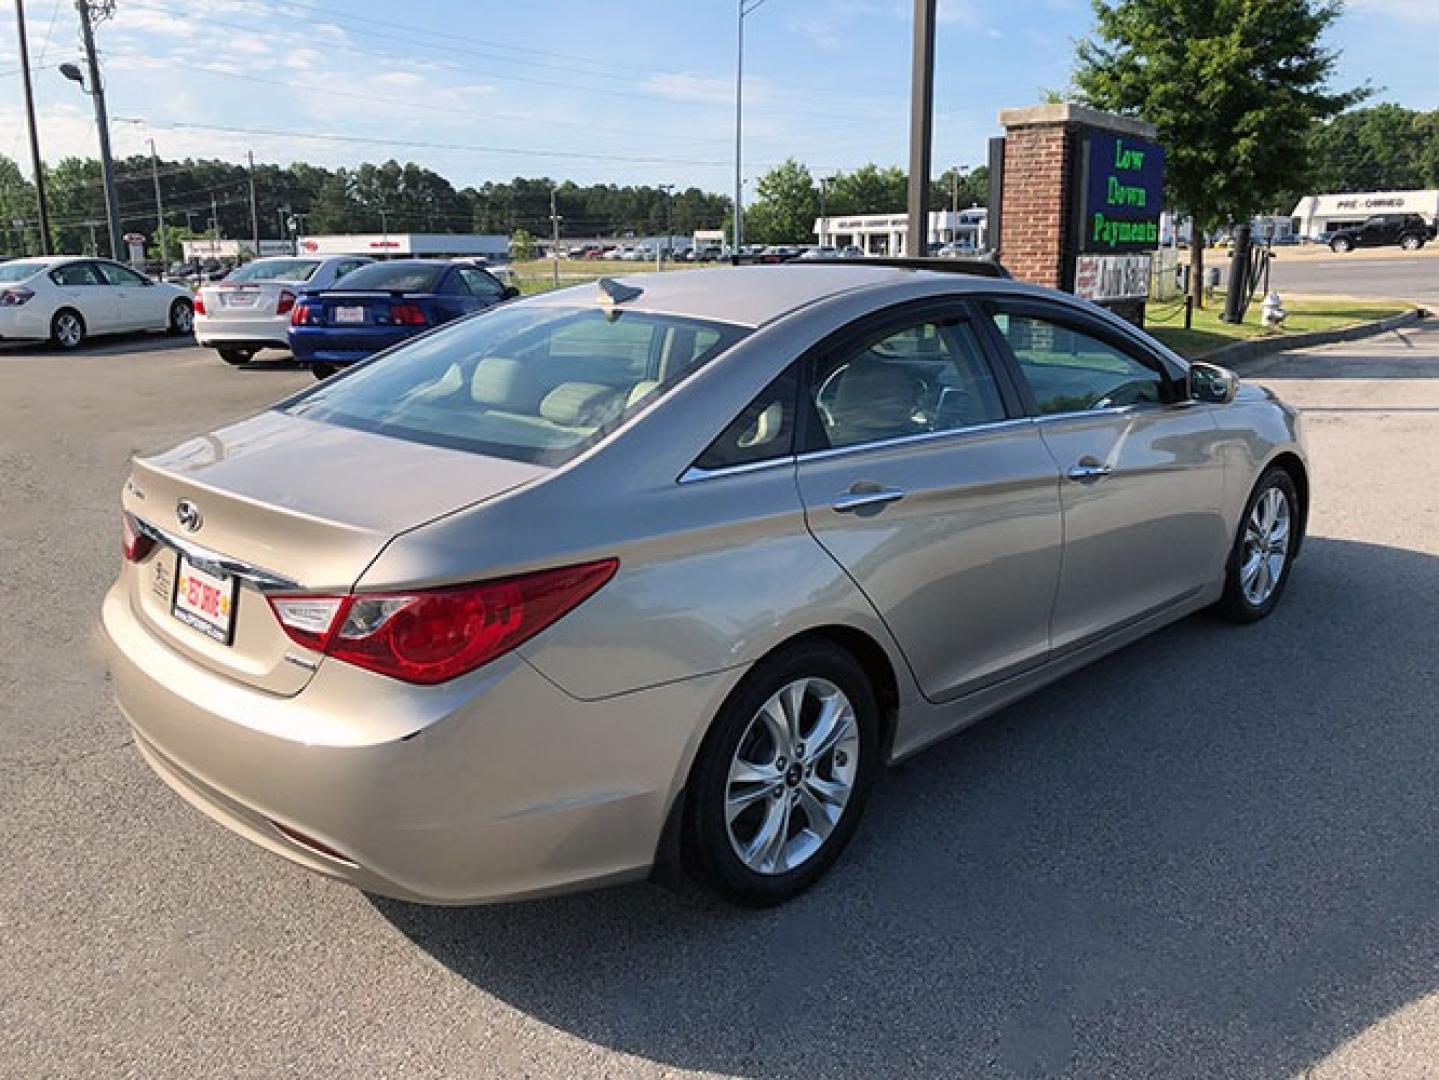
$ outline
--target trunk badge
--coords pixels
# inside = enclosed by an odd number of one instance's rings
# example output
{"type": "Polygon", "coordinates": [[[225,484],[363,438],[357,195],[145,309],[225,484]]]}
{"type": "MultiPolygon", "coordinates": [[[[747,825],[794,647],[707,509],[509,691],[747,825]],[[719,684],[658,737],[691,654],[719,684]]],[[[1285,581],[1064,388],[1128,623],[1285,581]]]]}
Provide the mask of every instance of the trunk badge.
{"type": "Polygon", "coordinates": [[[176,517],[182,528],[191,533],[197,532],[203,524],[203,517],[198,507],[191,501],[187,499],[180,499],[176,507],[176,517]]]}

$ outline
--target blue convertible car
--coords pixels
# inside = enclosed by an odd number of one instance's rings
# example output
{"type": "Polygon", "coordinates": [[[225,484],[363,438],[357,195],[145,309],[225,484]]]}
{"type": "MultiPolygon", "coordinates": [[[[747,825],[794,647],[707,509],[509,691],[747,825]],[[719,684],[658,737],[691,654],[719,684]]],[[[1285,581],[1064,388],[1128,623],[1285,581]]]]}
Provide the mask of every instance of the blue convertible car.
{"type": "Polygon", "coordinates": [[[506,286],[475,262],[413,259],[371,263],[348,274],[329,289],[301,294],[293,309],[288,338],[295,360],[310,367],[321,378],[428,329],[518,296],[518,289],[506,286]]]}

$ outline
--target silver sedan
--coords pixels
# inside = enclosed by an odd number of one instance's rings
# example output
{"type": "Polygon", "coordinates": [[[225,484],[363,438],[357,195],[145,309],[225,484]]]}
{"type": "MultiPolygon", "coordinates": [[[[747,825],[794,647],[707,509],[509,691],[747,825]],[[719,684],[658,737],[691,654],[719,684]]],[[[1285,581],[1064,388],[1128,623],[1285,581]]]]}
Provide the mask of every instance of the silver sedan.
{"type": "Polygon", "coordinates": [[[470,903],[539,895],[688,868],[717,892],[748,905],[781,902],[816,882],[847,845],[884,767],[1153,630],[1207,607],[1242,623],[1264,618],[1280,602],[1303,537],[1311,490],[1297,414],[1219,367],[1186,363],[1123,321],[1066,295],[997,278],[875,265],[814,262],[627,277],[530,298],[432,331],[262,413],[135,463],[123,492],[124,566],[104,605],[116,691],[140,752],[166,782],[205,813],[271,851],[367,890],[434,903],[470,903]]]}

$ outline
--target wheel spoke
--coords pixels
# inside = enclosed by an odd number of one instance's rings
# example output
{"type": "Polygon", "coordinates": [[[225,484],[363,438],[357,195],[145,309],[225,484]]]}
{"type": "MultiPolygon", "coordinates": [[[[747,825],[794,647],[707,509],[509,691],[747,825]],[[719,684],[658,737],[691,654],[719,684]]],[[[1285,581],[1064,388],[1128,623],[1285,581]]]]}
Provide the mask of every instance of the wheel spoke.
{"type": "Polygon", "coordinates": [[[805,763],[812,763],[821,759],[833,749],[850,731],[854,721],[853,714],[846,699],[837,692],[822,699],[822,703],[815,727],[806,741],[805,763]]]}
{"type": "Polygon", "coordinates": [[[782,773],[771,763],[755,763],[736,757],[730,769],[729,778],[730,784],[772,784],[782,780],[782,773]]]}
{"type": "Polygon", "coordinates": [[[731,825],[738,816],[761,799],[771,798],[780,785],[776,782],[753,785],[738,793],[732,789],[726,801],[727,820],[731,825]]]}
{"type": "Polygon", "coordinates": [[[790,812],[790,799],[784,798],[772,801],[763,823],[752,840],[744,856],[745,862],[752,868],[764,873],[778,873],[786,869],[782,864],[785,843],[788,839],[790,812]]]}
{"type": "Polygon", "coordinates": [[[802,741],[801,720],[804,702],[808,688],[808,681],[798,681],[789,685],[781,692],[780,697],[788,733],[788,744],[785,751],[789,752],[802,741]]]}
{"type": "Polygon", "coordinates": [[[1263,560],[1262,551],[1257,549],[1245,560],[1240,569],[1241,582],[1247,594],[1252,595],[1260,572],[1260,565],[1263,560]]]}
{"type": "Polygon", "coordinates": [[[832,831],[842,811],[842,805],[837,806],[823,802],[807,787],[800,787],[797,805],[804,813],[809,831],[822,843],[832,831]]]}
{"type": "Polygon", "coordinates": [[[804,781],[804,787],[809,794],[820,802],[837,809],[842,808],[847,801],[849,790],[848,785],[832,780],[827,780],[815,775],[811,775],[804,781]]]}
{"type": "Polygon", "coordinates": [[[790,755],[791,744],[788,723],[778,694],[769,699],[762,708],[757,718],[764,724],[774,745],[777,757],[790,755]]]}

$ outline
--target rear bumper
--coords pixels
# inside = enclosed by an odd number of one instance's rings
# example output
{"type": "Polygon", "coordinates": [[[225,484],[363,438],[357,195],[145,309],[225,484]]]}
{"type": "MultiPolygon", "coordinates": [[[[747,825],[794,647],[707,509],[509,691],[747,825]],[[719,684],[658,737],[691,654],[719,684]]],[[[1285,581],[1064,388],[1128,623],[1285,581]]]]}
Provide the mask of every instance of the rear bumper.
{"type": "Polygon", "coordinates": [[[49,338],[50,334],[49,318],[34,311],[26,311],[30,304],[0,310],[0,340],[44,340],[49,338]]]}
{"type": "Polygon", "coordinates": [[[314,361],[341,364],[357,362],[426,331],[431,327],[374,328],[370,327],[341,328],[337,327],[292,327],[288,334],[288,343],[296,360],[303,362],[314,361]]]}
{"type": "Polygon", "coordinates": [[[197,343],[205,347],[288,348],[287,331],[289,323],[287,317],[262,318],[229,318],[205,315],[196,315],[194,323],[194,330],[197,343]]]}
{"type": "Polygon", "coordinates": [[[653,863],[668,810],[681,787],[706,721],[740,673],[704,676],[590,703],[571,698],[514,654],[440,688],[412,687],[337,663],[323,663],[308,687],[289,699],[254,690],[197,667],[163,644],[132,616],[123,588],[115,587],[102,608],[115,694],[144,758],[167,784],[207,815],[273,853],[368,891],[426,903],[463,904],[515,899],[642,877],[653,863]]]}

